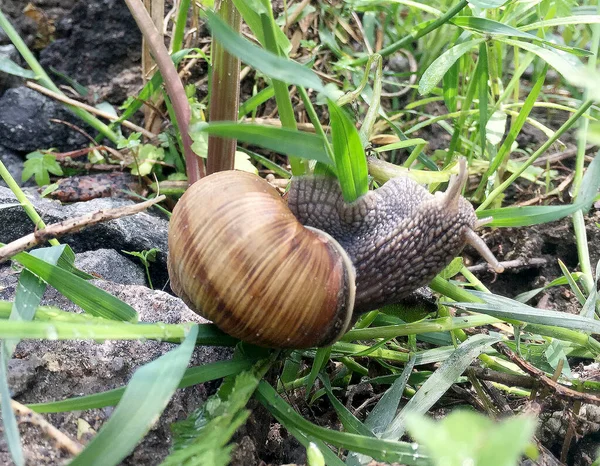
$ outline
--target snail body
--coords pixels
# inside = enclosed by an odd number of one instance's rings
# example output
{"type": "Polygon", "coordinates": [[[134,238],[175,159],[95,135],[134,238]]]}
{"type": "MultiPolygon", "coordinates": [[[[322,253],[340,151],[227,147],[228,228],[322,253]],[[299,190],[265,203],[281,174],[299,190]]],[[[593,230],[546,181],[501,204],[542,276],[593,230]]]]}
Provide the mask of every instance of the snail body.
{"type": "Polygon", "coordinates": [[[396,178],[352,203],[344,202],[337,180],[325,177],[302,177],[292,181],[287,204],[267,182],[249,173],[232,171],[220,172],[204,178],[190,187],[174,209],[169,230],[169,254],[168,265],[172,288],[192,309],[210,320],[230,335],[261,346],[285,348],[301,348],[330,345],[345,333],[359,314],[396,302],[427,283],[449,263],[470,242],[499,270],[499,266],[481,239],[473,232],[479,225],[471,204],[459,195],[466,178],[466,167],[461,163],[461,173],[452,179],[446,192],[433,195],[409,178],[396,178]]]}

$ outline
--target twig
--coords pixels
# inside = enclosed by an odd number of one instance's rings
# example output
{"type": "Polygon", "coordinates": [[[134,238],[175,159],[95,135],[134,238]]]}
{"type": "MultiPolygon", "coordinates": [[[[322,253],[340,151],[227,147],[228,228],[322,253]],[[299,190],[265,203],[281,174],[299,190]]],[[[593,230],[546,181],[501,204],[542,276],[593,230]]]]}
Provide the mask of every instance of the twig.
{"type": "Polygon", "coordinates": [[[11,406],[13,410],[18,417],[20,422],[26,422],[34,425],[38,427],[49,437],[54,440],[57,447],[68,452],[73,455],[79,454],[84,447],[59,430],[47,421],[39,414],[33,411],[29,408],[14,400],[11,400],[11,406]]]}
{"type": "Polygon", "coordinates": [[[74,131],[77,132],[83,136],[87,139],[93,144],[95,145],[96,143],[95,139],[83,129],[80,127],[72,123],[68,122],[64,120],[54,118],[50,118],[49,121],[55,123],[64,125],[70,128],[74,131]]]}
{"type": "MultiPolygon", "coordinates": [[[[547,259],[543,258],[532,258],[530,259],[519,259],[499,262],[506,272],[507,269],[522,267],[540,267],[547,264],[547,259]]],[[[489,264],[484,263],[466,267],[471,272],[490,271],[489,264]]]]}
{"type": "Polygon", "coordinates": [[[153,199],[134,205],[111,209],[101,210],[46,226],[46,227],[28,235],[22,237],[0,248],[0,264],[16,254],[31,248],[51,238],[55,238],[70,233],[78,231],[85,227],[93,225],[110,220],[132,215],[142,211],[159,202],[165,199],[164,194],[153,199]]]}
{"type": "Polygon", "coordinates": [[[504,373],[485,368],[475,367],[473,366],[468,368],[478,379],[499,383],[508,386],[517,386],[530,389],[534,387],[536,383],[534,379],[528,376],[504,373]]]}
{"type": "Polygon", "coordinates": [[[164,43],[151,18],[140,0],[124,0],[149,46],[160,71],[168,94],[172,103],[183,147],[186,163],[187,174],[190,185],[206,174],[203,164],[191,148],[192,141],[188,131],[191,111],[183,85],[164,43]]]}
{"type": "Polygon", "coordinates": [[[574,401],[581,401],[585,403],[590,403],[600,405],[600,398],[594,395],[577,391],[564,386],[546,376],[545,373],[528,362],[524,360],[514,352],[504,343],[499,342],[494,345],[495,349],[508,358],[512,362],[524,371],[538,380],[540,384],[556,394],[559,398],[568,399],[574,401]]]}
{"type": "MultiPolygon", "coordinates": [[[[541,166],[546,165],[546,162],[551,163],[557,162],[575,156],[577,152],[577,148],[573,147],[557,153],[549,154],[540,157],[532,163],[532,165],[541,166]]],[[[524,156],[513,160],[514,162],[519,163],[525,162],[528,158],[528,156],[524,156]]],[[[590,150],[596,146],[590,144],[585,147],[586,152],[590,150]]]]}
{"type": "MultiPolygon", "coordinates": [[[[109,120],[112,121],[118,120],[119,117],[105,112],[76,100],[52,91],[33,82],[27,80],[26,86],[54,99],[69,105],[80,108],[88,112],[109,120]]],[[[127,120],[125,120],[120,123],[126,127],[136,132],[140,132],[145,136],[149,138],[153,138],[157,135],[127,120]]]]}

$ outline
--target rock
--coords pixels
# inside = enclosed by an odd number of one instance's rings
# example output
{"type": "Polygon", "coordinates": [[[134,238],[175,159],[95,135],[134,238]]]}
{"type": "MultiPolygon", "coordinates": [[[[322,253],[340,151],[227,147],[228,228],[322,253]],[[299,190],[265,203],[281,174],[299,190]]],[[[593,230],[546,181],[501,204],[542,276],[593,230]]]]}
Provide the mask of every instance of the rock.
{"type": "MultiPolygon", "coordinates": [[[[9,19],[21,37],[30,48],[35,46],[40,40],[40,37],[47,35],[50,29],[71,10],[77,0],[2,0],[0,4],[4,13],[9,19]],[[25,9],[30,5],[41,14],[30,17],[24,14],[25,9]]],[[[8,37],[4,42],[4,36],[0,28],[0,44],[9,43],[8,37]]]]}
{"type": "MultiPolygon", "coordinates": [[[[0,145],[0,159],[14,179],[19,186],[23,185],[22,184],[21,177],[23,169],[23,159],[14,152],[0,145]]],[[[0,187],[7,187],[4,181],[0,177],[0,187]]]]}
{"type": "Polygon", "coordinates": [[[127,285],[146,285],[146,281],[145,272],[143,268],[113,249],[100,249],[98,250],[85,252],[76,255],[75,264],[77,268],[102,279],[116,283],[127,285]]]}
{"type": "MultiPolygon", "coordinates": [[[[102,344],[91,341],[48,341],[26,340],[18,344],[11,367],[16,368],[19,374],[11,374],[11,388],[20,403],[31,403],[57,400],[104,391],[126,385],[136,368],[157,358],[175,346],[152,341],[108,341],[102,344]]],[[[170,424],[185,417],[202,403],[214,390],[214,384],[209,383],[177,391],[161,417],[143,441],[123,464],[158,465],[167,454],[171,438],[170,424]]],[[[138,311],[141,321],[173,323],[192,321],[200,323],[205,321],[190,310],[178,299],[163,292],[150,290],[146,287],[116,284],[98,280],[97,285],[131,305],[138,311]]],[[[43,415],[55,427],[75,438],[82,419],[96,432],[110,416],[114,408],[108,408],[43,415]]],[[[23,441],[27,456],[35,464],[58,464],[60,460],[51,455],[56,453],[56,447],[48,446],[37,428],[25,427],[23,433],[23,441]]],[[[230,349],[207,347],[197,347],[190,363],[196,366],[230,357],[230,349]]],[[[0,269],[0,298],[12,300],[18,275],[9,273],[10,268],[5,266],[0,269]]],[[[69,311],[78,311],[77,307],[54,290],[49,288],[42,303],[54,305],[69,311]]],[[[4,440],[0,440],[0,464],[12,464],[4,440]]]]}
{"type": "MultiPolygon", "coordinates": [[[[134,251],[138,252],[155,248],[159,250],[155,262],[150,264],[150,272],[154,287],[161,290],[169,279],[166,269],[168,222],[165,218],[158,216],[157,209],[151,209],[152,213],[144,212],[87,228],[81,233],[77,233],[63,237],[60,241],[70,245],[76,253],[106,248],[107,246],[118,251],[134,251]]],[[[133,201],[122,199],[100,198],[85,202],[62,205],[56,201],[50,201],[45,199],[33,198],[32,202],[36,210],[47,224],[54,223],[93,212],[133,204],[133,201]]],[[[7,243],[32,232],[33,226],[23,209],[19,206],[0,209],[0,242],[7,243]]],[[[16,199],[10,190],[0,187],[0,205],[16,203],[16,199]]]]}
{"type": "Polygon", "coordinates": [[[106,83],[122,71],[138,64],[141,56],[141,34],[125,3],[121,0],[80,0],[67,16],[57,24],[57,39],[41,52],[40,61],[44,67],[53,67],[84,85],[95,83],[106,83]]]}
{"type": "Polygon", "coordinates": [[[26,152],[54,147],[60,150],[68,150],[80,147],[88,142],[84,136],[65,125],[48,121],[52,119],[63,120],[81,126],[81,122],[60,104],[26,87],[8,89],[0,99],[0,143],[11,150],[26,152]]]}

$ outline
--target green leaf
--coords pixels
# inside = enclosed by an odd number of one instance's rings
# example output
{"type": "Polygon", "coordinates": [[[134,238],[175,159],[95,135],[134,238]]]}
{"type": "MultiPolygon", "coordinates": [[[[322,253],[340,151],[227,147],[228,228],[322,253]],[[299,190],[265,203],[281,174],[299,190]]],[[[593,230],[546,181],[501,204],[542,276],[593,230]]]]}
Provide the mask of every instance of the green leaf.
{"type": "Polygon", "coordinates": [[[406,428],[406,420],[410,415],[426,413],[441,397],[472,362],[480,354],[489,346],[499,341],[502,338],[479,334],[464,341],[440,367],[426,381],[395,418],[388,428],[382,433],[381,438],[386,439],[397,439],[402,436],[406,428]]]}
{"type": "Polygon", "coordinates": [[[283,58],[254,45],[237,34],[215,14],[207,9],[208,23],[214,38],[230,53],[254,68],[274,79],[290,84],[294,84],[313,89],[318,92],[329,94],[319,78],[313,71],[291,60],[283,58]]]}
{"type": "Polygon", "coordinates": [[[600,24],[600,15],[595,15],[592,14],[588,15],[577,15],[555,18],[536,22],[520,26],[519,29],[525,31],[541,28],[543,29],[556,26],[583,24],[600,24]]]}
{"type": "Polygon", "coordinates": [[[137,313],[132,307],[115,297],[77,276],[60,268],[35,257],[31,253],[23,252],[16,255],[11,258],[19,263],[55,288],[74,303],[90,314],[116,320],[136,322],[138,318],[137,313]]]}
{"type": "MultiPolygon", "coordinates": [[[[29,408],[39,413],[51,413],[82,410],[95,409],[116,405],[121,399],[127,387],[121,387],[115,389],[83,396],[70,398],[63,400],[41,403],[29,404],[29,408]]],[[[237,374],[250,368],[254,361],[250,359],[237,359],[235,360],[225,360],[189,368],[185,371],[178,388],[184,388],[229,376],[237,374]]]]}
{"type": "Polygon", "coordinates": [[[492,114],[487,122],[486,127],[486,138],[489,143],[496,146],[501,142],[505,132],[506,127],[507,115],[505,112],[497,111],[492,114]]]}
{"type": "Polygon", "coordinates": [[[457,45],[451,48],[438,57],[427,69],[423,74],[419,82],[418,91],[422,95],[430,93],[454,63],[462,56],[486,40],[482,38],[477,38],[457,45]]]}
{"type": "Polygon", "coordinates": [[[407,443],[380,439],[342,432],[318,426],[307,421],[287,404],[268,383],[262,380],[255,395],[259,402],[269,410],[287,430],[293,433],[298,439],[297,433],[303,434],[303,439],[324,441],[329,444],[364,454],[377,459],[391,462],[395,461],[410,465],[430,465],[429,459],[422,449],[416,448],[412,445],[407,443]]]}
{"type": "Polygon", "coordinates": [[[146,176],[150,174],[155,164],[154,161],[163,160],[165,155],[163,149],[150,144],[142,144],[137,153],[137,161],[134,161],[130,166],[132,175],[146,176]]]}
{"type": "Polygon", "coordinates": [[[13,461],[16,466],[23,466],[25,463],[25,458],[23,453],[17,421],[10,403],[11,395],[8,383],[8,369],[7,365],[9,357],[6,345],[0,341],[0,413],[2,416],[2,423],[4,430],[4,436],[13,461]]]}
{"type": "Polygon", "coordinates": [[[353,202],[368,192],[368,171],[365,153],[358,132],[350,119],[340,107],[330,100],[328,105],[331,121],[331,130],[336,171],[343,195],[346,202],[353,202]]]}
{"type": "Polygon", "coordinates": [[[514,47],[518,47],[535,54],[541,58],[560,73],[567,82],[587,90],[590,94],[596,98],[600,97],[600,90],[597,85],[599,78],[598,73],[590,71],[578,60],[556,50],[517,40],[505,38],[498,38],[503,42],[514,47]]]}
{"type": "Polygon", "coordinates": [[[131,453],[137,444],[150,429],[163,411],[179,384],[188,364],[195,346],[196,337],[198,330],[197,326],[193,326],[182,344],[154,361],[139,368],[133,375],[121,400],[110,418],[87,446],[69,465],[76,466],[107,466],[119,464],[121,460],[131,453]]]}
{"type": "Polygon", "coordinates": [[[301,158],[318,161],[328,165],[333,164],[326,151],[323,139],[319,135],[289,129],[262,125],[248,124],[241,124],[230,122],[214,122],[201,127],[199,131],[223,137],[235,138],[239,141],[257,145],[267,149],[301,158]]]}
{"type": "MultiPolygon", "coordinates": [[[[244,21],[250,28],[263,47],[266,47],[264,31],[260,17],[261,14],[267,14],[272,20],[272,11],[270,3],[266,4],[258,0],[233,0],[234,5],[241,15],[244,21]]],[[[283,31],[279,28],[275,28],[274,31],[277,45],[283,54],[287,55],[291,49],[292,45],[283,31]]]]}
{"type": "Polygon", "coordinates": [[[581,190],[574,203],[563,206],[537,206],[511,207],[478,211],[477,214],[480,218],[491,217],[494,219],[488,224],[491,226],[506,227],[511,226],[526,226],[550,222],[564,217],[570,215],[579,210],[587,212],[593,203],[598,191],[600,187],[600,151],[588,167],[582,181],[581,190]]]}
{"type": "Polygon", "coordinates": [[[481,34],[496,36],[512,36],[539,42],[551,47],[571,53],[578,56],[589,56],[593,53],[582,49],[560,45],[515,28],[503,23],[498,22],[490,19],[471,16],[454,17],[451,22],[464,29],[477,32],[481,34]]]}
{"type": "Polygon", "coordinates": [[[409,431],[414,440],[425,446],[431,455],[433,465],[458,466],[468,464],[479,465],[512,466],[516,464],[531,441],[536,428],[536,420],[531,416],[516,416],[497,422],[479,413],[463,410],[458,410],[451,413],[440,421],[436,422],[424,416],[411,416],[407,421],[409,431]]]}
{"type": "Polygon", "coordinates": [[[26,155],[27,160],[24,162],[22,176],[22,181],[26,181],[33,176],[39,187],[50,183],[50,173],[59,176],[63,174],[61,167],[56,160],[54,155],[49,153],[43,153],[36,151],[26,155]]]}
{"type": "Polygon", "coordinates": [[[9,74],[27,79],[34,79],[37,77],[33,71],[25,69],[21,67],[7,57],[2,55],[0,58],[0,72],[9,74]]]}
{"type": "Polygon", "coordinates": [[[503,23],[486,18],[471,16],[461,16],[459,17],[454,17],[450,22],[459,27],[483,34],[509,36],[519,37],[531,40],[540,40],[540,38],[532,34],[525,32],[503,23]]]}
{"type": "Polygon", "coordinates": [[[572,314],[544,309],[538,309],[508,298],[486,293],[472,291],[472,293],[484,302],[482,303],[455,303],[454,305],[461,308],[475,311],[505,320],[513,320],[523,322],[576,330],[589,334],[596,333],[600,333],[600,321],[572,314]]]}
{"type": "Polygon", "coordinates": [[[235,431],[244,423],[250,413],[245,407],[258,385],[262,372],[261,368],[266,368],[264,361],[259,361],[252,370],[246,371],[225,380],[217,393],[209,398],[202,407],[185,420],[174,425],[173,429],[175,434],[174,445],[174,450],[161,466],[177,466],[190,463],[201,465],[228,466],[233,446],[228,444],[235,431]]]}
{"type": "Polygon", "coordinates": [[[508,0],[470,0],[469,4],[470,3],[475,6],[482,9],[497,8],[505,4],[508,0]]]}

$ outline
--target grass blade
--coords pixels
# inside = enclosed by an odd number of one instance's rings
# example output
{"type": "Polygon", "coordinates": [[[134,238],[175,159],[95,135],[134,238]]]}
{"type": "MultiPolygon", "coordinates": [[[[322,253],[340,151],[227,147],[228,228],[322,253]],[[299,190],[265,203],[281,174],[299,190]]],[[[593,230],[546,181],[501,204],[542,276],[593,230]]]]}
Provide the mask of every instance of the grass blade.
{"type": "Polygon", "coordinates": [[[333,165],[333,161],[329,157],[326,151],[323,139],[317,135],[310,133],[270,126],[251,124],[240,124],[232,122],[215,122],[201,126],[200,130],[212,135],[235,138],[239,141],[257,145],[261,147],[281,153],[295,156],[303,159],[316,160],[328,165],[333,165]]]}
{"type": "Polygon", "coordinates": [[[395,461],[409,465],[430,465],[429,461],[426,455],[419,449],[414,449],[411,444],[362,436],[333,430],[314,425],[295,412],[277,393],[267,382],[261,381],[255,396],[286,428],[296,429],[309,438],[313,437],[333,445],[368,455],[379,460],[391,462],[395,461]]]}
{"type": "Polygon", "coordinates": [[[426,413],[450,387],[478,355],[482,353],[487,347],[499,341],[501,338],[479,334],[471,337],[460,345],[454,352],[421,387],[405,406],[382,435],[386,439],[399,439],[406,430],[406,420],[409,415],[426,413]]]}
{"type": "Polygon", "coordinates": [[[462,56],[486,40],[482,38],[477,38],[454,46],[438,57],[427,69],[423,74],[419,82],[418,90],[420,95],[424,95],[430,93],[454,63],[462,56]]]}
{"type": "Polygon", "coordinates": [[[478,312],[493,316],[505,320],[513,320],[523,322],[557,327],[582,331],[589,334],[594,333],[600,333],[600,321],[595,320],[572,314],[544,309],[538,309],[508,298],[486,293],[472,291],[472,293],[485,303],[455,303],[454,305],[461,308],[478,312]]]}
{"type": "MultiPolygon", "coordinates": [[[[102,392],[58,401],[30,404],[27,406],[38,413],[51,413],[81,410],[96,409],[116,405],[121,399],[127,387],[122,387],[102,392]]],[[[249,359],[236,359],[206,364],[202,366],[188,368],[185,372],[177,388],[184,388],[229,376],[237,374],[252,367],[252,364],[256,361],[249,359]]]]}
{"type": "Polygon", "coordinates": [[[358,132],[350,119],[340,107],[330,100],[328,105],[331,121],[333,149],[334,153],[336,170],[344,198],[348,202],[352,202],[365,194],[368,190],[368,172],[365,154],[358,132]]]}
{"type": "Polygon", "coordinates": [[[105,466],[116,465],[132,451],[140,440],[153,425],[166,406],[180,382],[182,378],[195,346],[197,331],[197,326],[193,326],[182,344],[154,361],[139,368],[134,374],[123,395],[121,401],[110,418],[84,450],[71,462],[71,466],[105,466]]]}
{"type": "Polygon", "coordinates": [[[58,267],[42,260],[26,252],[22,252],[12,258],[44,280],[85,311],[93,315],[115,320],[135,322],[139,319],[137,313],[131,306],[88,282],[58,267]]]}
{"type": "Polygon", "coordinates": [[[291,60],[278,56],[252,44],[238,35],[233,31],[211,11],[207,10],[208,23],[213,37],[219,41],[226,50],[257,70],[274,79],[290,84],[294,84],[313,89],[328,96],[329,92],[315,73],[309,69],[291,60]]]}

